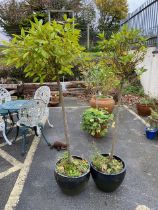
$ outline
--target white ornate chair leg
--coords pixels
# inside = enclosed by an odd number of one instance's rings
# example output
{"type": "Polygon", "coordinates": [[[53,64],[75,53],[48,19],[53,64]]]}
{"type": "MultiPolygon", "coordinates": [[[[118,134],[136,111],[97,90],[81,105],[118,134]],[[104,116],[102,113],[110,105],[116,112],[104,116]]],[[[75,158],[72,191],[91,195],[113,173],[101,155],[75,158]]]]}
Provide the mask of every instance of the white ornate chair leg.
{"type": "Polygon", "coordinates": [[[4,138],[7,143],[7,144],[12,145],[12,144],[8,139],[5,133],[5,126],[3,126],[3,129],[2,133],[4,138]]]}
{"type": "Polygon", "coordinates": [[[54,125],[50,123],[49,118],[47,118],[48,125],[52,128],[54,127],[54,125]]]}
{"type": "Polygon", "coordinates": [[[41,130],[39,126],[35,127],[37,128],[37,135],[40,136],[41,136],[41,130]]]}

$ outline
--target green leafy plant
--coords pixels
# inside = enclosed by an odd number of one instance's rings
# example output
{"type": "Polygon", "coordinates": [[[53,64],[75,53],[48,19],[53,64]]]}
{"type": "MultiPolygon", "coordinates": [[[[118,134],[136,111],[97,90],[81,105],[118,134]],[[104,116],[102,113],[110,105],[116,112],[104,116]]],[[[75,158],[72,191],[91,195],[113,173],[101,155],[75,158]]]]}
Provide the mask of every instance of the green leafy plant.
{"type": "Polygon", "coordinates": [[[3,50],[3,56],[1,62],[9,66],[14,66],[17,68],[24,67],[24,72],[26,73],[26,77],[30,77],[34,78],[34,82],[39,80],[42,84],[48,76],[52,80],[58,81],[57,82],[59,89],[60,100],[62,105],[63,116],[64,122],[64,131],[66,143],[68,146],[69,161],[71,162],[70,146],[69,141],[68,129],[67,120],[64,103],[61,84],[60,83],[60,77],[64,75],[71,75],[73,66],[77,63],[78,58],[80,57],[81,53],[84,49],[79,44],[80,31],[74,28],[73,19],[68,19],[66,15],[64,18],[65,24],[59,23],[55,21],[44,23],[35,19],[35,23],[31,21],[31,28],[26,32],[23,28],[21,31],[21,35],[14,35],[14,38],[8,43],[6,42],[4,43],[7,49],[3,50]]]}
{"type": "MultiPolygon", "coordinates": [[[[143,67],[138,68],[138,64],[139,64],[143,61],[146,51],[146,38],[142,37],[139,30],[131,29],[129,29],[125,24],[118,33],[112,35],[110,39],[109,40],[105,39],[105,34],[103,33],[99,35],[99,36],[101,40],[99,43],[100,48],[102,51],[102,59],[106,66],[110,67],[112,70],[114,74],[118,79],[119,80],[118,93],[118,107],[121,105],[122,91],[125,83],[133,81],[142,74],[145,70],[143,67]]],[[[110,155],[111,159],[113,158],[116,139],[117,139],[117,127],[119,120],[119,108],[116,113],[115,120],[115,131],[113,135],[112,147],[110,155]]]]}
{"type": "Polygon", "coordinates": [[[83,78],[85,82],[87,89],[96,96],[102,96],[105,98],[107,97],[110,91],[111,91],[119,85],[119,81],[115,75],[111,66],[105,65],[105,61],[102,58],[102,52],[98,52],[96,53],[92,53],[87,56],[88,58],[82,65],[81,71],[83,75],[83,78]]]}
{"type": "Polygon", "coordinates": [[[122,162],[115,159],[113,157],[112,161],[109,156],[104,156],[100,154],[98,154],[94,156],[92,160],[93,165],[95,166],[97,170],[106,174],[116,174],[122,171],[123,167],[123,166],[122,162]]]}
{"type": "Polygon", "coordinates": [[[100,110],[92,108],[90,108],[85,111],[84,112],[82,116],[82,121],[81,125],[83,130],[87,131],[90,135],[95,136],[101,136],[99,137],[105,136],[108,130],[108,128],[113,119],[113,114],[109,114],[108,112],[104,110],[100,110]]]}
{"type": "Polygon", "coordinates": [[[86,84],[89,87],[87,88],[94,89],[96,92],[96,96],[98,92],[99,94],[105,97],[106,97],[111,90],[117,87],[118,83],[119,85],[118,81],[111,68],[107,66],[104,66],[104,63],[100,62],[101,61],[95,62],[97,61],[91,61],[90,68],[89,68],[84,71],[84,77],[86,84]]]}
{"type": "Polygon", "coordinates": [[[66,153],[64,153],[57,165],[56,167],[56,171],[61,174],[66,176],[73,177],[77,177],[82,175],[88,171],[89,169],[89,165],[88,161],[84,160],[85,159],[80,159],[73,157],[71,163],[69,163],[68,155],[67,151],[66,153]]]}
{"type": "Polygon", "coordinates": [[[152,128],[150,129],[157,128],[158,128],[158,104],[154,103],[153,109],[152,107],[151,110],[151,114],[147,119],[147,127],[152,128]]]}
{"type": "Polygon", "coordinates": [[[142,87],[139,85],[133,85],[129,84],[128,86],[124,87],[122,91],[124,95],[133,94],[134,95],[143,96],[144,95],[144,91],[142,87]]]}
{"type": "Polygon", "coordinates": [[[152,98],[146,97],[141,98],[139,99],[139,103],[145,105],[152,105],[154,101],[152,98]]]}

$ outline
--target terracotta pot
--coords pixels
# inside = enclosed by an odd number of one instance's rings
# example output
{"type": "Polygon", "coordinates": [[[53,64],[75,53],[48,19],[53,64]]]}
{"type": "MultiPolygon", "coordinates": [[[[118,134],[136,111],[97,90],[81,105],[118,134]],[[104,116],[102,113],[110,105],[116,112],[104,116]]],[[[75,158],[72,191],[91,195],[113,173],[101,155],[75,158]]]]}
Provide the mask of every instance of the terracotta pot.
{"type": "Polygon", "coordinates": [[[59,104],[59,96],[52,96],[50,103],[49,101],[49,106],[55,106],[59,104]]]}
{"type": "MultiPolygon", "coordinates": [[[[115,102],[113,99],[114,98],[97,98],[97,104],[99,108],[101,108],[106,109],[109,113],[113,113],[112,112],[114,108],[115,102]]],[[[96,108],[96,98],[95,96],[91,98],[90,103],[91,107],[96,108]]]]}
{"type": "Polygon", "coordinates": [[[151,115],[151,111],[152,105],[149,105],[137,103],[136,105],[138,114],[141,116],[145,116],[143,117],[151,115]]]}

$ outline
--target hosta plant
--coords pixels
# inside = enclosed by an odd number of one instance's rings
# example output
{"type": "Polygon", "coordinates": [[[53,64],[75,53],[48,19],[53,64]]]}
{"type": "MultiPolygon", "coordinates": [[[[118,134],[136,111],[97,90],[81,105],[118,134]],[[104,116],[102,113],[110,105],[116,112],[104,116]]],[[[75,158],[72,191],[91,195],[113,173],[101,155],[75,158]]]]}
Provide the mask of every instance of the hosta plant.
{"type": "Polygon", "coordinates": [[[91,135],[95,137],[101,137],[105,136],[108,130],[110,124],[113,119],[113,114],[109,114],[106,110],[99,110],[94,108],[90,108],[86,110],[85,110],[82,116],[82,124],[81,122],[82,129],[86,131],[91,135]]]}

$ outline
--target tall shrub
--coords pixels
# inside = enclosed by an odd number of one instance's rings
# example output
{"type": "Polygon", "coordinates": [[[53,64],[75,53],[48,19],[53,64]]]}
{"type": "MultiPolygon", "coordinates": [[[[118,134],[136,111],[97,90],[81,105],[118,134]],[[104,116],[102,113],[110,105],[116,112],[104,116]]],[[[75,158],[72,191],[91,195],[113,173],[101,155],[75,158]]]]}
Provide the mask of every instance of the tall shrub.
{"type": "MultiPolygon", "coordinates": [[[[138,65],[139,64],[143,61],[146,51],[146,38],[142,37],[139,30],[132,29],[128,29],[128,28],[129,27],[125,26],[121,29],[121,31],[116,34],[113,34],[111,38],[108,40],[106,40],[104,34],[100,34],[101,41],[99,43],[101,51],[102,49],[103,54],[102,59],[104,63],[105,61],[105,65],[110,66],[112,70],[113,68],[113,73],[116,75],[119,80],[119,86],[118,91],[119,89],[118,98],[118,107],[121,104],[122,90],[125,82],[127,81],[131,82],[131,80],[133,80],[138,76],[142,74],[145,70],[142,66],[140,69],[138,65]]],[[[111,157],[113,157],[114,152],[114,148],[117,136],[117,129],[116,127],[113,140],[111,153],[111,157]]],[[[119,116],[119,110],[116,115],[116,118],[115,123],[117,127],[119,116]]]]}
{"type": "Polygon", "coordinates": [[[2,62],[8,65],[15,65],[16,68],[23,67],[27,77],[33,77],[35,83],[38,79],[43,83],[48,75],[52,80],[56,80],[58,84],[60,92],[64,122],[65,139],[68,146],[69,160],[71,159],[70,150],[68,131],[67,120],[64,104],[61,85],[60,80],[61,75],[71,75],[72,73],[71,69],[74,65],[76,60],[80,55],[80,54],[83,49],[79,44],[80,31],[74,28],[72,19],[68,19],[64,15],[65,24],[59,23],[55,21],[51,22],[47,22],[46,24],[42,24],[42,22],[35,19],[35,23],[31,22],[31,26],[30,30],[26,32],[23,28],[21,31],[21,35],[15,35],[11,42],[5,42],[7,49],[3,51],[4,56],[2,62]]]}

